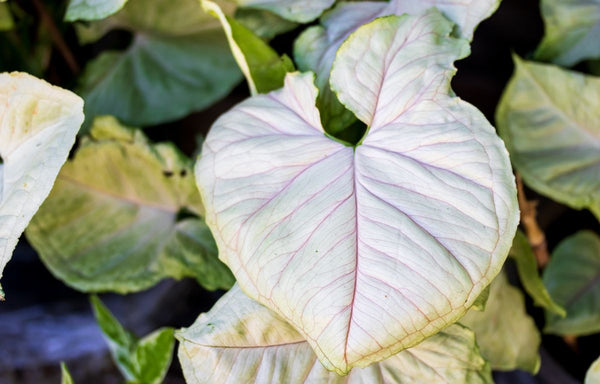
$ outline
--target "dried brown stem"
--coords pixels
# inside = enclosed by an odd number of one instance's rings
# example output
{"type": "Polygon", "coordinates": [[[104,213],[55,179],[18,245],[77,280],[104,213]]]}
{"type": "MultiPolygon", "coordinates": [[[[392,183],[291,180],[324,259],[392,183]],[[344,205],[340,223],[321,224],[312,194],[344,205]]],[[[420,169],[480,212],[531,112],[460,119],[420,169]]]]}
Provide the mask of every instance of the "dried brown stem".
{"type": "Polygon", "coordinates": [[[564,337],[563,335],[563,340],[569,347],[571,349],[576,352],[578,352],[579,348],[578,341],[576,336],[569,335],[565,335],[564,337]]]}
{"type": "Polygon", "coordinates": [[[53,43],[65,61],[69,68],[75,75],[79,74],[81,70],[73,54],[63,38],[61,33],[55,23],[52,17],[40,0],[32,0],[41,21],[47,28],[53,43]]]}
{"type": "Polygon", "coordinates": [[[529,241],[537,261],[538,267],[543,268],[548,263],[549,259],[545,235],[539,226],[537,220],[537,201],[531,201],[527,200],[524,190],[522,179],[519,173],[517,172],[516,176],[518,196],[518,201],[521,213],[521,222],[524,226],[525,232],[529,241]]]}

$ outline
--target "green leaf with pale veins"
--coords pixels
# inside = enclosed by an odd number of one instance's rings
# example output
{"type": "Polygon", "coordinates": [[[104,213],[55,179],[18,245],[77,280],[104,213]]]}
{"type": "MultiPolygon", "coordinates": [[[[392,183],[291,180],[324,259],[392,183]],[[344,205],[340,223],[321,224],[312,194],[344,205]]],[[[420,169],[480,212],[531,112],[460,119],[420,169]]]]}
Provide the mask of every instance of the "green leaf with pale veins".
{"type": "Polygon", "coordinates": [[[61,384],[74,384],[74,382],[66,365],[64,362],[61,362],[61,374],[62,372],[61,384]]]}
{"type": "MultiPolygon", "coordinates": [[[[78,29],[81,38],[87,42],[98,38],[108,31],[115,28],[126,29],[134,33],[133,41],[125,51],[105,51],[89,63],[80,79],[79,91],[86,101],[86,128],[91,122],[94,116],[112,114],[128,124],[145,126],[178,119],[190,113],[207,107],[228,94],[241,78],[240,73],[227,45],[227,40],[216,20],[204,12],[198,0],[129,0],[120,12],[108,18],[78,29]]],[[[234,10],[227,8],[228,14],[234,10]]]]}
{"type": "Polygon", "coordinates": [[[454,324],[414,347],[401,352],[381,362],[373,364],[366,368],[355,368],[345,378],[327,370],[319,363],[313,350],[297,331],[276,314],[249,298],[235,285],[209,312],[201,315],[191,327],[177,332],[176,336],[180,341],[179,358],[188,384],[281,383],[297,384],[338,383],[358,384],[443,383],[483,384],[492,382],[490,367],[480,355],[473,332],[461,325],[454,324]]]}
{"type": "Polygon", "coordinates": [[[270,11],[282,17],[295,22],[304,23],[312,21],[321,15],[323,12],[334,4],[335,0],[235,0],[237,4],[243,7],[261,9],[270,11]]]}
{"type": "Polygon", "coordinates": [[[587,372],[584,384],[600,384],[600,358],[598,358],[592,365],[587,372]]]}
{"type": "Polygon", "coordinates": [[[600,46],[597,41],[600,33],[600,0],[541,0],[541,8],[545,29],[545,34],[535,53],[535,58],[539,60],[550,61],[563,66],[572,66],[583,60],[600,57],[600,46]]]}
{"type": "Polygon", "coordinates": [[[65,21],[87,20],[87,21],[103,19],[117,12],[126,4],[128,0],[70,0],[65,16],[65,21]]]}
{"type": "MultiPolygon", "coordinates": [[[[61,167],[67,158],[83,119],[83,101],[76,95],[68,91],[51,85],[28,74],[15,72],[0,74],[0,279],[5,266],[11,257],[19,238],[33,216],[50,192],[61,167]]],[[[0,287],[0,299],[4,298],[0,287]]]]}
{"type": "Polygon", "coordinates": [[[265,93],[282,87],[286,73],[294,71],[294,65],[286,54],[280,57],[270,46],[248,29],[224,13],[217,3],[213,1],[202,0],[203,7],[209,13],[218,18],[222,25],[228,40],[231,50],[239,66],[246,78],[251,92],[251,94],[265,93]]]}
{"type": "Polygon", "coordinates": [[[170,144],[151,144],[140,131],[122,126],[112,117],[104,117],[96,120],[89,137],[84,138],[73,160],[68,161],[58,177],[55,187],[27,230],[28,238],[50,270],[69,285],[84,291],[114,291],[123,293],[142,290],[167,277],[194,277],[207,289],[229,288],[233,282],[230,272],[217,258],[217,250],[209,230],[199,216],[203,210],[191,167],[191,161],[170,144]],[[178,218],[180,212],[188,212],[183,219],[178,218]]]}
{"type": "Polygon", "coordinates": [[[96,296],[91,296],[90,300],[97,321],[109,346],[113,359],[125,378],[129,381],[144,384],[158,384],[162,382],[171,363],[174,346],[174,330],[170,328],[162,328],[155,331],[140,340],[133,334],[126,330],[96,296]]]}
{"type": "Polygon", "coordinates": [[[543,280],[550,294],[556,302],[565,308],[568,313],[565,319],[547,311],[545,332],[563,335],[585,335],[600,332],[600,237],[591,231],[581,231],[564,240],[556,247],[543,275],[543,280]]]}
{"type": "Polygon", "coordinates": [[[508,147],[513,164],[522,175],[528,186],[540,193],[576,209],[588,208],[600,219],[600,112],[600,78],[589,76],[559,68],[555,66],[524,61],[515,56],[515,71],[503,95],[497,110],[496,117],[498,131],[508,147]]]}
{"type": "Polygon", "coordinates": [[[555,313],[562,317],[566,317],[566,311],[552,299],[545,286],[538,272],[537,264],[535,256],[527,238],[521,231],[517,231],[512,247],[509,254],[515,261],[520,280],[528,294],[533,298],[535,305],[545,308],[550,311],[555,313]]]}
{"type": "Polygon", "coordinates": [[[471,310],[459,321],[474,331],[482,355],[490,362],[492,369],[505,371],[517,369],[525,370],[535,374],[540,368],[540,357],[538,351],[541,340],[540,335],[533,320],[526,312],[523,294],[516,288],[510,285],[505,274],[501,273],[491,284],[490,295],[485,310],[481,312],[471,310]]]}

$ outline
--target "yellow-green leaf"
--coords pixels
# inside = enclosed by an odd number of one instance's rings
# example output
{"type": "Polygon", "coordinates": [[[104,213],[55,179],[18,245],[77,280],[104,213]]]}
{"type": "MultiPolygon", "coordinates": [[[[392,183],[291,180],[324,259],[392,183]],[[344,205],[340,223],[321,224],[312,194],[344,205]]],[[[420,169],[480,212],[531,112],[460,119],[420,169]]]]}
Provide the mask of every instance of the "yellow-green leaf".
{"type": "Polygon", "coordinates": [[[195,183],[190,160],[169,143],[151,144],[139,130],[121,126],[113,117],[102,117],[95,122],[89,137],[84,138],[74,158],[65,165],[50,196],[33,220],[27,231],[28,238],[51,272],[71,286],[84,291],[114,291],[123,293],[142,290],[167,277],[194,277],[207,289],[228,288],[234,282],[230,272],[217,258],[217,250],[209,230],[200,217],[203,209],[195,183]]]}

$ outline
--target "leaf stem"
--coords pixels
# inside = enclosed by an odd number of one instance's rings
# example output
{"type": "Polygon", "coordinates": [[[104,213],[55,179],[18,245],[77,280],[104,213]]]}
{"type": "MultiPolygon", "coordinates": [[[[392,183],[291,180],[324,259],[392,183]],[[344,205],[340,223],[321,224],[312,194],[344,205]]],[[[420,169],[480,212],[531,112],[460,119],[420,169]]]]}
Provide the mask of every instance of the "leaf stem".
{"type": "Polygon", "coordinates": [[[518,196],[518,202],[520,210],[521,222],[523,224],[526,234],[536,258],[537,262],[539,268],[544,268],[549,261],[549,257],[545,234],[539,226],[537,220],[537,201],[528,201],[524,191],[523,181],[520,174],[517,171],[516,177],[518,196]]]}
{"type": "Polygon", "coordinates": [[[46,26],[50,35],[52,41],[60,53],[72,73],[76,75],[82,72],[73,54],[63,38],[62,35],[52,17],[40,0],[32,0],[33,3],[40,18],[41,23],[46,26]]]}

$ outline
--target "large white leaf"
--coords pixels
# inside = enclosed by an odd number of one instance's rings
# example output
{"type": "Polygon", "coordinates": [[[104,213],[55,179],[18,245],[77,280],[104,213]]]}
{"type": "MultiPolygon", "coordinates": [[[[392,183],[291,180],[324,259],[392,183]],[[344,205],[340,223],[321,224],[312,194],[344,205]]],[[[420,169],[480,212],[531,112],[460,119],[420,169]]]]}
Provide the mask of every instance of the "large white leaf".
{"type": "Polygon", "coordinates": [[[195,172],[206,208],[206,219],[216,239],[221,259],[230,266],[243,290],[290,322],[306,338],[326,367],[345,374],[354,366],[365,366],[413,345],[458,319],[498,272],[509,250],[518,220],[515,187],[506,150],[483,115],[472,106],[451,95],[449,82],[454,71],[452,61],[467,54],[467,41],[448,37],[453,25],[435,10],[418,17],[409,16],[381,18],[361,28],[341,46],[331,80],[341,99],[371,128],[356,149],[325,136],[315,104],[317,93],[310,74],[288,74],[283,90],[250,98],[222,116],[209,133],[195,172]]]}
{"type": "Polygon", "coordinates": [[[190,328],[181,331],[176,335],[180,341],[179,357],[188,384],[233,383],[258,383],[262,384],[277,383],[330,383],[349,384],[368,383],[372,384],[415,383],[492,383],[490,367],[479,353],[473,332],[460,325],[453,325],[419,344],[388,359],[364,369],[355,368],[346,378],[326,370],[318,361],[314,352],[300,334],[273,312],[250,299],[235,285],[208,313],[202,314],[190,328]]]}
{"type": "Polygon", "coordinates": [[[388,3],[380,2],[341,2],[336,7],[321,18],[321,25],[309,28],[299,36],[294,48],[294,55],[300,70],[310,70],[315,72],[317,76],[316,83],[320,91],[318,102],[326,128],[334,132],[341,130],[353,120],[353,116],[343,108],[329,88],[329,74],[338,48],[347,37],[360,26],[369,22],[378,17],[389,15],[400,15],[407,13],[415,15],[423,12],[429,8],[436,7],[447,17],[457,24],[460,31],[460,35],[468,39],[472,39],[474,30],[481,21],[489,17],[498,7],[500,0],[393,0],[388,3]]]}
{"type": "Polygon", "coordinates": [[[73,93],[49,84],[25,73],[1,73],[0,78],[0,155],[3,162],[0,166],[0,277],[5,266],[11,256],[20,236],[32,217],[49,193],[60,169],[67,157],[83,119],[83,101],[73,93]]]}

